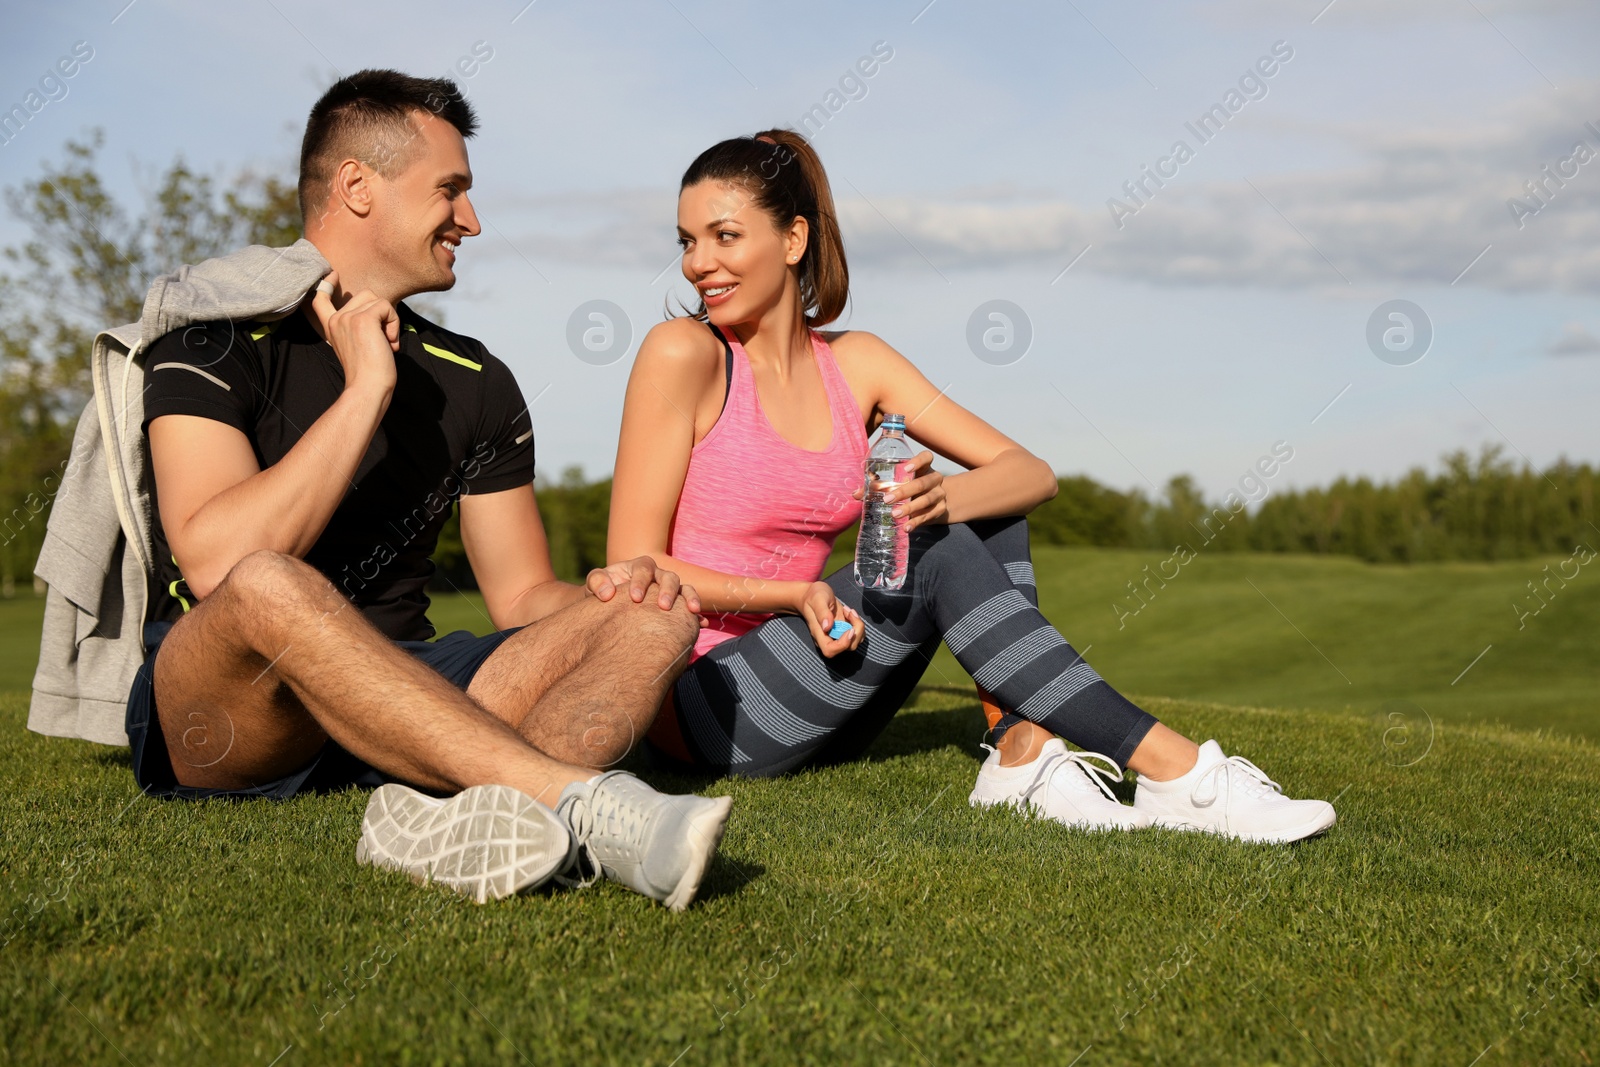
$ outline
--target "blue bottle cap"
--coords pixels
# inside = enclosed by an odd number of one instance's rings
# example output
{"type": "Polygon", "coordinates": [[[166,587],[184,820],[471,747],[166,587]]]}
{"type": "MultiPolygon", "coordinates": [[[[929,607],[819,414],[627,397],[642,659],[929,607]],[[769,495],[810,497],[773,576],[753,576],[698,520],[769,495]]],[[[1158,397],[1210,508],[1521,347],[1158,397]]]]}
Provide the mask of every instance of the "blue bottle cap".
{"type": "Polygon", "coordinates": [[[833,624],[829,631],[829,638],[837,640],[851,632],[852,628],[851,624],[843,619],[838,619],[833,624]]]}

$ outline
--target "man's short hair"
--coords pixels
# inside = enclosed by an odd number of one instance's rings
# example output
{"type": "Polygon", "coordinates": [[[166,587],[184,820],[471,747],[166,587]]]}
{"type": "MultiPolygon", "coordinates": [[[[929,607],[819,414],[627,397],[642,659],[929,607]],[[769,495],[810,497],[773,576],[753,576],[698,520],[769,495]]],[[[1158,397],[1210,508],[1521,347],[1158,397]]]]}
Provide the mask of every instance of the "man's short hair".
{"type": "Polygon", "coordinates": [[[412,161],[419,132],[410,115],[421,110],[447,121],[467,139],[475,133],[478,123],[475,113],[454,82],[444,78],[418,78],[388,69],[361,70],[334,83],[311,109],[302,143],[298,192],[302,217],[308,220],[323,209],[335,168],[346,159],[358,159],[386,178],[393,179],[412,161]]]}

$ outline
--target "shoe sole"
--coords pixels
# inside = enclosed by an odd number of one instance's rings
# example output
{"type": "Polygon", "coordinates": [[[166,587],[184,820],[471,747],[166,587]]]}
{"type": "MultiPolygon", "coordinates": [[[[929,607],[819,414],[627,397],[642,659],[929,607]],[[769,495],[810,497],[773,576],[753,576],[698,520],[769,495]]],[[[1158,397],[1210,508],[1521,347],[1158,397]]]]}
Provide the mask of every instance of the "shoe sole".
{"type": "Polygon", "coordinates": [[[1052,816],[1041,813],[1041,817],[1048,819],[1068,828],[1082,830],[1086,832],[1131,832],[1149,827],[1153,824],[1149,822],[1127,823],[1097,822],[1077,821],[1071,822],[1052,816]]]}
{"type": "Polygon", "coordinates": [[[702,879],[722,839],[731,810],[732,797],[718,797],[699,814],[693,817],[686,830],[687,838],[700,846],[672,892],[662,901],[671,912],[683,912],[694,899],[702,879]]]}
{"type": "Polygon", "coordinates": [[[968,801],[969,806],[980,808],[990,808],[1001,805],[1014,806],[1010,798],[984,796],[975,791],[969,795],[968,801]]]}
{"type": "Polygon", "coordinates": [[[1284,844],[1296,842],[1324,833],[1337,822],[1336,812],[1330,806],[1327,811],[1298,826],[1268,833],[1248,834],[1238,833],[1176,821],[1167,821],[1159,816],[1154,817],[1151,826],[1181,831],[1208,833],[1247,843],[1284,844]]]}
{"type": "Polygon", "coordinates": [[[1021,804],[1013,798],[991,798],[974,792],[968,798],[969,806],[981,809],[1003,807],[1051,821],[1068,828],[1082,830],[1086,832],[1127,832],[1149,827],[1154,823],[1147,821],[1128,824],[1111,822],[1079,821],[1069,821],[1053,816],[1038,808],[1021,804]]]}
{"type": "Polygon", "coordinates": [[[436,882],[483,904],[547,882],[567,860],[571,838],[566,828],[549,809],[512,787],[500,785],[474,786],[443,802],[399,784],[387,784],[375,790],[367,807],[356,851],[356,862],[403,871],[419,883],[436,882]]]}

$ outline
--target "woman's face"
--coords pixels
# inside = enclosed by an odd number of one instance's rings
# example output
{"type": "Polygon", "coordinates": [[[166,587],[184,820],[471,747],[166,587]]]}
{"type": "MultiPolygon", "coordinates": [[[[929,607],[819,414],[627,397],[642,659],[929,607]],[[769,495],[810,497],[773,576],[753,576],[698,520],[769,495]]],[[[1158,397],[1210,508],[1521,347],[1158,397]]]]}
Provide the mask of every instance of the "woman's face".
{"type": "Polygon", "coordinates": [[[781,300],[792,282],[797,273],[792,269],[804,253],[807,223],[798,218],[786,232],[776,229],[769,214],[755,205],[745,190],[731,183],[707,180],[685,188],[679,196],[678,227],[684,277],[698,289],[712,323],[721,326],[758,320],[781,300]]]}

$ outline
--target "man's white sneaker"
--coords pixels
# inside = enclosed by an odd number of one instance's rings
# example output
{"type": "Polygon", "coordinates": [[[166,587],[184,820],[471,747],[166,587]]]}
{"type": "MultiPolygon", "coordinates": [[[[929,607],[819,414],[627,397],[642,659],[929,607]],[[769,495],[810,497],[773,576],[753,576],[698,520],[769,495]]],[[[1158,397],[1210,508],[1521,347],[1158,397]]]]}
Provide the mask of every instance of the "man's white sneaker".
{"type": "Polygon", "coordinates": [[[473,786],[446,800],[392,782],[375,790],[366,809],[356,850],[356,862],[403,870],[415,880],[441,883],[482,903],[540,885],[572,861],[573,841],[566,827],[550,808],[508,785],[473,786]]]}
{"type": "Polygon", "coordinates": [[[1060,738],[1052,738],[1043,745],[1040,754],[1031,762],[1008,767],[1000,766],[999,751],[985,744],[989,752],[968,800],[973,807],[984,807],[1003,804],[1030,809],[1044,817],[1074,827],[1091,830],[1126,830],[1147,826],[1151,821],[1146,813],[1119,803],[1102,778],[1112,783],[1121,779],[1121,767],[1101,754],[1071,751],[1060,738]],[[1102,760],[1111,770],[1094,765],[1089,760],[1102,760]]]}
{"type": "Polygon", "coordinates": [[[725,830],[732,798],[661,794],[628,772],[613,771],[565,787],[557,803],[557,813],[569,829],[579,848],[571,873],[564,873],[559,880],[566,884],[585,885],[601,874],[681,913],[693,899],[725,830]]]}
{"type": "Polygon", "coordinates": [[[1239,756],[1226,757],[1217,742],[1210,739],[1201,746],[1196,766],[1180,778],[1159,783],[1138,775],[1134,808],[1147,814],[1154,825],[1175,829],[1211,832],[1250,842],[1288,843],[1325,831],[1337,821],[1333,805],[1321,800],[1295,800],[1282,795],[1281,788],[1249,760],[1239,756]]]}

